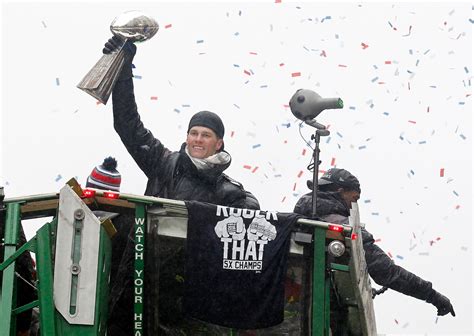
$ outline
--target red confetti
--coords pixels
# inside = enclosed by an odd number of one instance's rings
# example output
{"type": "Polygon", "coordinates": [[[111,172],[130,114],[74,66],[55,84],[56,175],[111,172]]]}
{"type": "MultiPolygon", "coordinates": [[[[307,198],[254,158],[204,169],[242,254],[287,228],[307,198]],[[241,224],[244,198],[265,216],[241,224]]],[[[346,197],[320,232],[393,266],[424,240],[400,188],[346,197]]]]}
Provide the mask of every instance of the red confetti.
{"type": "Polygon", "coordinates": [[[234,131],[231,131],[231,133],[230,137],[233,137],[235,133],[234,131]]]}
{"type": "Polygon", "coordinates": [[[155,96],[151,96],[150,99],[152,100],[156,100],[159,98],[155,96]]]}
{"type": "Polygon", "coordinates": [[[365,49],[369,47],[368,45],[362,42],[361,45],[363,49],[365,49]]]}
{"type": "Polygon", "coordinates": [[[335,164],[335,160],[337,159],[333,158],[332,157],[331,164],[329,165],[334,166],[335,164]]]}
{"type": "Polygon", "coordinates": [[[399,324],[398,320],[396,319],[394,319],[395,323],[398,324],[399,324]]]}
{"type": "Polygon", "coordinates": [[[430,111],[430,107],[428,105],[427,109],[427,113],[431,112],[430,111]]]}
{"type": "Polygon", "coordinates": [[[97,100],[96,105],[98,105],[102,104],[99,100],[98,102],[97,100]]]}
{"type": "Polygon", "coordinates": [[[275,0],[275,3],[281,3],[281,0],[275,0]]]}
{"type": "Polygon", "coordinates": [[[440,177],[444,177],[444,168],[441,168],[440,171],[440,177]]]}
{"type": "Polygon", "coordinates": [[[172,26],[172,24],[167,24],[166,26],[165,24],[165,29],[173,27],[172,26]]]}
{"type": "Polygon", "coordinates": [[[407,122],[413,123],[411,124],[416,124],[416,121],[410,120],[407,122]]]}
{"type": "Polygon", "coordinates": [[[303,157],[306,153],[306,149],[303,149],[302,154],[303,157]]]}
{"type": "Polygon", "coordinates": [[[378,84],[385,84],[385,82],[378,82],[378,84]]]}
{"type": "Polygon", "coordinates": [[[249,52],[249,54],[253,55],[257,55],[257,53],[255,52],[249,52]]]}
{"type": "Polygon", "coordinates": [[[297,77],[301,76],[301,73],[299,72],[295,72],[290,75],[293,77],[297,77]]]}
{"type": "Polygon", "coordinates": [[[345,65],[339,64],[338,67],[347,67],[347,65],[345,65]]]}
{"type": "Polygon", "coordinates": [[[382,240],[379,238],[374,241],[376,242],[380,242],[382,240]]]}
{"type": "Polygon", "coordinates": [[[296,189],[296,187],[297,183],[295,182],[293,187],[293,191],[297,190],[296,189]]]}
{"type": "Polygon", "coordinates": [[[385,61],[385,64],[392,64],[392,62],[390,61],[385,61]]]}
{"type": "Polygon", "coordinates": [[[393,257],[391,253],[392,252],[388,252],[386,253],[390,256],[389,257],[393,259],[393,257]]]}
{"type": "Polygon", "coordinates": [[[282,202],[281,200],[282,204],[286,199],[286,197],[287,196],[283,197],[282,202]]]}
{"type": "Polygon", "coordinates": [[[289,108],[289,105],[287,104],[283,104],[283,107],[288,108],[289,108]]]}
{"type": "Polygon", "coordinates": [[[255,173],[259,167],[257,165],[252,171],[252,173],[255,173]]]}
{"type": "Polygon", "coordinates": [[[245,70],[244,69],[244,73],[250,76],[251,74],[249,71],[245,70]]]}
{"type": "Polygon", "coordinates": [[[455,210],[456,208],[456,210],[460,208],[460,205],[456,205],[455,210]]]}
{"type": "Polygon", "coordinates": [[[246,169],[251,169],[251,166],[249,165],[244,165],[243,168],[246,169]]]}
{"type": "Polygon", "coordinates": [[[284,144],[287,144],[289,142],[286,140],[284,140],[284,144]]]}
{"type": "Polygon", "coordinates": [[[323,49],[320,55],[320,56],[325,57],[327,57],[326,53],[323,49]]]}
{"type": "Polygon", "coordinates": [[[280,67],[284,66],[284,63],[280,63],[279,65],[280,67]]]}
{"type": "Polygon", "coordinates": [[[303,172],[304,171],[300,171],[297,176],[299,178],[302,176],[303,172]]]}

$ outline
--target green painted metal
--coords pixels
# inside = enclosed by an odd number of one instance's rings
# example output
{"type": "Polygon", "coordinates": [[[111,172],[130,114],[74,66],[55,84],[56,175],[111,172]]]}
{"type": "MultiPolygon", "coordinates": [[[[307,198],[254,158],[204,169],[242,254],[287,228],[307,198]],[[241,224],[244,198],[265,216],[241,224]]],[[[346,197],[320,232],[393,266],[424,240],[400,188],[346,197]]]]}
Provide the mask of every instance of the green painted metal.
{"type": "Polygon", "coordinates": [[[146,213],[146,205],[137,202],[135,210],[135,223],[134,227],[135,237],[135,254],[134,285],[134,335],[139,336],[144,334],[144,272],[145,264],[144,260],[145,248],[146,213]]]}
{"type": "MultiPolygon", "coordinates": [[[[1,335],[16,335],[16,319],[12,319],[12,307],[16,306],[16,300],[15,289],[16,285],[15,268],[15,260],[11,261],[9,266],[4,269],[1,292],[0,317],[0,327],[1,335]]],[[[6,219],[5,223],[4,252],[4,261],[8,260],[16,251],[16,246],[18,239],[18,235],[20,223],[20,203],[12,203],[7,205],[6,219]]]]}
{"type": "Polygon", "coordinates": [[[329,302],[326,302],[326,292],[327,288],[326,283],[328,280],[326,277],[326,263],[325,248],[326,230],[322,228],[317,227],[314,229],[313,256],[312,292],[312,319],[311,332],[312,336],[325,336],[329,334],[329,330],[326,327],[326,315],[329,315],[329,302]]]}
{"type": "Polygon", "coordinates": [[[7,267],[14,261],[23,253],[27,250],[31,251],[35,251],[36,245],[36,237],[33,237],[32,239],[24,244],[14,253],[9,257],[1,264],[0,265],[0,272],[2,271],[7,267]]]}
{"type": "Polygon", "coordinates": [[[349,272],[350,268],[348,265],[344,265],[335,263],[331,263],[330,266],[330,267],[332,270],[336,270],[345,272],[349,272]]]}
{"type": "Polygon", "coordinates": [[[37,252],[36,256],[38,285],[38,294],[39,308],[41,312],[40,316],[41,334],[43,336],[49,335],[53,336],[56,335],[55,314],[55,309],[53,299],[53,261],[52,254],[55,228],[56,228],[57,219],[55,219],[51,222],[44,225],[38,230],[36,235],[37,243],[37,252]]]}
{"type": "Polygon", "coordinates": [[[18,307],[12,311],[12,314],[19,314],[25,311],[33,308],[37,306],[38,306],[39,302],[40,301],[36,300],[34,301],[33,301],[20,307],[18,307]]]}

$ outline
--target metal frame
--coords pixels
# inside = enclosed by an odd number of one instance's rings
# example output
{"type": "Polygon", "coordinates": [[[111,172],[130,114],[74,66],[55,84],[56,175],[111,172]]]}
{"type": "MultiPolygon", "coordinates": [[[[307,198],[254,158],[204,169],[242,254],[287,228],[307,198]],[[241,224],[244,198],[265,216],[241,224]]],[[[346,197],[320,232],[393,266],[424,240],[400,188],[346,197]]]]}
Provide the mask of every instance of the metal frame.
{"type": "MultiPolygon", "coordinates": [[[[55,238],[56,220],[46,224],[38,230],[36,236],[16,252],[18,229],[22,219],[32,218],[49,215],[57,208],[59,193],[47,194],[13,198],[4,200],[7,212],[4,262],[0,264],[0,269],[4,274],[0,307],[0,335],[14,335],[15,326],[11,316],[36,305],[40,308],[41,329],[42,335],[96,335],[105,333],[106,326],[104,317],[107,313],[107,303],[95,308],[101,316],[91,328],[87,326],[69,325],[58,317],[54,307],[53,296],[53,259],[52,248],[55,238]],[[22,307],[16,307],[15,298],[15,281],[14,270],[15,260],[25,249],[36,253],[38,280],[38,300],[22,307]]],[[[304,227],[312,232],[312,244],[306,245],[312,249],[312,274],[310,331],[313,336],[329,336],[329,323],[330,305],[329,298],[331,265],[327,263],[326,248],[328,239],[338,239],[346,242],[346,246],[351,246],[350,237],[354,227],[344,226],[342,234],[329,231],[330,223],[300,218],[297,223],[300,227],[304,227]]],[[[117,199],[106,198],[104,191],[96,190],[94,199],[82,199],[86,204],[106,207],[135,209],[135,233],[136,243],[144,245],[136,247],[135,252],[145,251],[145,239],[147,231],[147,211],[150,206],[158,206],[169,216],[187,217],[185,202],[154,197],[129,194],[120,194],[117,199]]],[[[135,299],[134,305],[135,321],[134,328],[135,335],[143,335],[148,324],[143,323],[144,306],[142,294],[141,299],[135,299]]],[[[135,273],[134,277],[135,293],[143,293],[145,261],[135,257],[135,273]]],[[[110,263],[106,261],[110,256],[110,242],[104,228],[101,231],[101,255],[99,267],[110,268],[110,263]]],[[[98,281],[102,290],[108,293],[108,285],[104,275],[100,273],[98,281]]],[[[350,266],[343,265],[333,268],[337,271],[346,272],[351,270],[350,266]]]]}

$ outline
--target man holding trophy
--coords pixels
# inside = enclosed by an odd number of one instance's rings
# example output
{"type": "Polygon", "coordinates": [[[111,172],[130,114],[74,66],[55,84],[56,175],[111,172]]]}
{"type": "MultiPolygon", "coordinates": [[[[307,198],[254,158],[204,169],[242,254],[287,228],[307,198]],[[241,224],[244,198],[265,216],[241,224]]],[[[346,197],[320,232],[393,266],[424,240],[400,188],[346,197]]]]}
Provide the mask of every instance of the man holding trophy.
{"type": "MultiPolygon", "coordinates": [[[[154,20],[141,14],[127,12],[112,22],[111,29],[114,34],[105,44],[102,58],[77,86],[105,104],[112,92],[114,127],[128,151],[148,178],[145,195],[181,200],[194,200],[238,208],[259,209],[259,204],[256,198],[239,183],[223,173],[231,164],[231,155],[224,150],[224,124],[218,115],[209,111],[200,111],[190,119],[186,139],[179,151],[172,151],[165,147],[143,124],[138,113],[134,95],[132,61],[137,49],[132,41],[144,41],[156,33],[158,26],[154,20]]],[[[115,335],[122,334],[130,334],[133,320],[133,305],[127,298],[132,297],[127,292],[133,290],[133,253],[129,253],[131,258],[125,257],[126,267],[120,267],[124,274],[117,274],[117,280],[122,283],[118,298],[112,289],[111,298],[114,302],[110,312],[109,331],[115,335]]],[[[184,275],[183,264],[184,253],[179,252],[174,254],[166,266],[166,271],[170,276],[170,281],[160,276],[160,286],[167,286],[160,293],[160,306],[165,301],[167,306],[159,309],[161,323],[178,323],[182,316],[181,308],[176,303],[183,290],[182,285],[174,280],[179,274],[184,275]]]]}

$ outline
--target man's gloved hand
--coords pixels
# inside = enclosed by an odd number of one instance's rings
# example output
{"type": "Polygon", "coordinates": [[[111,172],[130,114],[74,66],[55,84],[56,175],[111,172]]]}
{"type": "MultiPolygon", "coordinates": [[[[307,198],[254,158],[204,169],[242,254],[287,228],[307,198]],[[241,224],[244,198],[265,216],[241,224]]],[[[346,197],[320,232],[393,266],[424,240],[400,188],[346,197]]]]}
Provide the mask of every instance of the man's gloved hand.
{"type": "Polygon", "coordinates": [[[449,313],[453,316],[455,316],[454,308],[447,297],[443,295],[438,292],[434,291],[434,294],[433,294],[425,301],[432,304],[438,309],[438,316],[443,316],[449,313]]]}
{"type": "Polygon", "coordinates": [[[120,51],[120,50],[123,45],[123,49],[125,57],[125,62],[121,73],[119,77],[119,80],[127,79],[133,77],[132,72],[132,61],[134,57],[136,52],[136,48],[135,44],[129,41],[125,42],[117,36],[114,36],[108,40],[104,45],[103,52],[105,54],[109,54],[120,51]]]}

